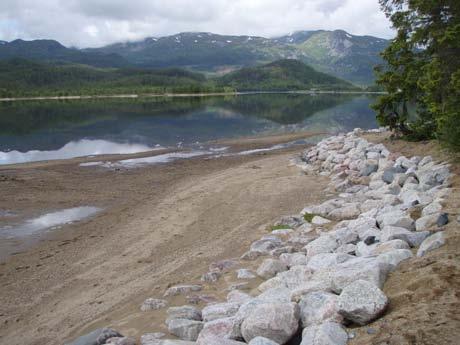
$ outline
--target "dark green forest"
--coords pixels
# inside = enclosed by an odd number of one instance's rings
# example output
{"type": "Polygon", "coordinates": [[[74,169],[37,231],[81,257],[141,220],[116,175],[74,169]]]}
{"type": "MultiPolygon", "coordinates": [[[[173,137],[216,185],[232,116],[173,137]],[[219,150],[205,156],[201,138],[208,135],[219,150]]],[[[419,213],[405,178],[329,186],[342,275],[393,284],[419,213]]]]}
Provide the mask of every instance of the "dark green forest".
{"type": "Polygon", "coordinates": [[[448,148],[460,151],[460,0],[379,0],[383,10],[390,19],[397,32],[396,36],[382,54],[386,64],[377,68],[378,79],[377,83],[388,93],[380,98],[374,106],[380,123],[391,128],[397,134],[412,140],[437,139],[448,148]]]}
{"type": "Polygon", "coordinates": [[[270,64],[243,69],[222,77],[206,78],[203,74],[178,68],[156,69],[119,68],[97,68],[84,65],[66,64],[46,64],[17,58],[0,62],[0,97],[37,96],[94,95],[121,94],[153,94],[176,93],[197,93],[247,91],[276,91],[299,90],[355,90],[360,89],[348,82],[317,71],[303,63],[293,60],[281,60],[270,64]]]}

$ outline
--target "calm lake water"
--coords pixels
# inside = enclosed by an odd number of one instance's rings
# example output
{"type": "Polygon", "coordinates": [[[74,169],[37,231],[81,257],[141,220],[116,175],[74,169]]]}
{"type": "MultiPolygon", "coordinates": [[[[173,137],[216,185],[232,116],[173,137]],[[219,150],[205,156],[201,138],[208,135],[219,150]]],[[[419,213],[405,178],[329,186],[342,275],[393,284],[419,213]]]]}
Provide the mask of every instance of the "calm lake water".
{"type": "Polygon", "coordinates": [[[377,127],[374,112],[368,107],[376,98],[365,95],[303,95],[281,94],[259,94],[227,97],[155,98],[138,99],[22,102],[0,103],[0,164],[4,164],[102,154],[143,152],[160,147],[190,147],[213,140],[258,135],[310,130],[331,132],[346,131],[358,127],[368,129],[377,127]]]}

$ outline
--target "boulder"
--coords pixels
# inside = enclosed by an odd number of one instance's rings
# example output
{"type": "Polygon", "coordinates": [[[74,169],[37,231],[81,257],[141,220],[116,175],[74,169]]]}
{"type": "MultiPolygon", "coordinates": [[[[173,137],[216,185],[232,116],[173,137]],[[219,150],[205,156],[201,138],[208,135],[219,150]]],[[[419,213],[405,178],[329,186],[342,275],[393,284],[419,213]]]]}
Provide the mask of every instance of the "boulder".
{"type": "Polygon", "coordinates": [[[242,304],[252,299],[252,297],[248,294],[242,292],[238,290],[233,290],[229,292],[227,296],[227,302],[232,303],[237,303],[241,305],[242,304]]]}
{"type": "Polygon", "coordinates": [[[291,245],[287,245],[287,246],[280,247],[272,250],[269,254],[274,257],[278,257],[282,254],[287,253],[294,253],[298,251],[295,247],[291,245]]]}
{"type": "Polygon", "coordinates": [[[263,292],[272,289],[277,288],[286,287],[286,286],[282,280],[278,277],[274,277],[272,278],[267,280],[259,285],[257,288],[260,292],[263,292]]]}
{"type": "Polygon", "coordinates": [[[276,275],[277,273],[286,271],[288,268],[286,264],[279,260],[275,259],[267,259],[262,262],[262,263],[257,270],[257,274],[261,277],[265,279],[271,278],[272,277],[276,275]]]}
{"type": "Polygon", "coordinates": [[[390,266],[390,271],[392,271],[396,269],[399,264],[403,261],[413,257],[413,256],[412,252],[408,249],[396,249],[389,251],[379,255],[377,258],[378,261],[388,265],[390,266]]]}
{"type": "Polygon", "coordinates": [[[234,317],[224,318],[218,319],[205,323],[204,326],[197,339],[197,344],[206,345],[210,345],[217,344],[219,343],[212,343],[212,340],[219,339],[230,339],[233,329],[235,321],[234,317]]]}
{"type": "Polygon", "coordinates": [[[300,311],[300,318],[302,327],[304,328],[314,324],[320,324],[326,321],[331,321],[339,323],[343,322],[343,317],[338,312],[338,296],[328,292],[320,291],[316,291],[307,294],[301,298],[299,303],[300,311]]]}
{"type": "Polygon", "coordinates": [[[164,297],[176,296],[178,295],[187,294],[193,292],[201,291],[202,287],[201,285],[179,285],[171,287],[165,291],[164,297]]]}
{"type": "Polygon", "coordinates": [[[168,308],[167,313],[168,317],[166,321],[166,324],[168,324],[170,320],[177,319],[186,319],[190,320],[201,321],[202,319],[202,315],[200,310],[195,307],[191,306],[179,306],[175,307],[172,307],[168,308]]]}
{"type": "Polygon", "coordinates": [[[367,245],[365,242],[361,241],[356,245],[356,251],[355,249],[356,256],[361,257],[366,257],[371,256],[374,250],[376,249],[377,245],[378,244],[375,244],[367,245]]]}
{"type": "Polygon", "coordinates": [[[298,330],[299,322],[299,306],[295,303],[274,303],[270,304],[263,304],[255,306],[251,312],[244,320],[241,326],[241,330],[244,340],[248,342],[257,337],[261,336],[281,344],[284,344],[292,338],[298,330]]]}
{"type": "Polygon", "coordinates": [[[410,248],[409,244],[405,241],[400,239],[393,239],[395,240],[390,240],[386,242],[378,244],[374,250],[373,250],[372,254],[378,255],[381,254],[397,249],[410,249],[410,248]]]}
{"type": "Polygon", "coordinates": [[[302,341],[299,345],[346,345],[348,340],[348,334],[339,323],[331,322],[328,321],[318,325],[312,325],[304,329],[302,333],[302,341]]]}
{"type": "Polygon", "coordinates": [[[158,310],[167,307],[168,303],[167,301],[162,299],[148,298],[143,303],[140,308],[141,312],[142,311],[158,310]]]}
{"type": "Polygon", "coordinates": [[[393,226],[386,226],[382,229],[381,234],[381,240],[382,242],[386,242],[397,239],[402,240],[408,242],[407,237],[409,235],[413,233],[405,228],[393,226]]]}
{"type": "Polygon", "coordinates": [[[351,203],[343,205],[341,208],[337,208],[329,213],[327,218],[338,221],[339,220],[352,219],[357,217],[360,213],[360,208],[358,203],[351,203]]]}
{"type": "Polygon", "coordinates": [[[136,341],[134,338],[128,337],[112,337],[114,338],[110,338],[106,343],[106,344],[119,345],[136,345],[136,341]]]}
{"type": "Polygon", "coordinates": [[[346,287],[357,280],[364,280],[374,284],[380,288],[382,288],[389,272],[391,268],[389,265],[379,261],[373,257],[365,258],[367,257],[358,257],[358,258],[347,261],[337,266],[332,274],[332,283],[334,292],[339,293],[346,287]]]}
{"type": "Polygon", "coordinates": [[[359,236],[357,232],[353,231],[349,228],[348,227],[345,227],[337,229],[334,231],[329,233],[334,236],[339,244],[355,244],[359,241],[359,236]]]}
{"type": "Polygon", "coordinates": [[[212,304],[205,307],[201,310],[203,321],[207,322],[222,318],[230,317],[236,314],[240,306],[240,303],[231,302],[223,303],[212,304]]]}
{"type": "Polygon", "coordinates": [[[381,214],[377,216],[377,221],[381,229],[382,228],[388,226],[400,227],[405,228],[409,230],[415,230],[415,222],[408,214],[401,210],[394,210],[389,212],[381,214]]]}
{"type": "Polygon", "coordinates": [[[355,257],[347,254],[329,253],[322,253],[314,256],[309,259],[307,266],[313,272],[322,269],[336,266],[355,257]]]}
{"type": "Polygon", "coordinates": [[[356,255],[357,246],[354,244],[348,243],[350,244],[344,244],[340,246],[336,249],[336,253],[340,253],[352,255],[356,255]]]}
{"type": "Polygon", "coordinates": [[[428,252],[436,249],[439,248],[445,244],[445,236],[443,232],[438,232],[433,235],[430,236],[423,241],[419,248],[417,252],[417,256],[420,257],[424,256],[428,252]]]}
{"type": "Polygon", "coordinates": [[[289,289],[294,289],[308,281],[312,277],[313,271],[305,265],[296,265],[298,266],[293,266],[287,271],[278,274],[274,279],[279,279],[283,286],[287,287],[289,289]]]}
{"type": "Polygon", "coordinates": [[[294,230],[290,228],[286,228],[284,229],[277,229],[272,231],[271,233],[274,235],[282,237],[285,237],[293,233],[294,231],[294,230]]]}
{"type": "Polygon", "coordinates": [[[241,330],[241,324],[256,307],[260,305],[267,304],[282,304],[290,302],[290,290],[285,287],[280,287],[276,288],[268,289],[256,297],[243,304],[238,311],[234,318],[234,326],[232,332],[232,339],[238,339],[242,337],[241,330]]]}
{"type": "Polygon", "coordinates": [[[382,291],[375,284],[362,280],[357,280],[344,288],[338,299],[339,313],[346,319],[359,325],[364,325],[379,317],[385,310],[388,304],[388,299],[382,291]]]}
{"type": "Polygon", "coordinates": [[[252,252],[256,252],[268,254],[270,251],[281,246],[282,246],[283,243],[278,237],[274,236],[270,237],[253,242],[250,247],[250,251],[252,252]]]}
{"type": "Polygon", "coordinates": [[[208,272],[201,277],[201,281],[209,283],[213,283],[217,282],[222,275],[222,272],[217,270],[216,271],[212,271],[208,272]]]}
{"type": "Polygon", "coordinates": [[[306,253],[293,253],[291,254],[287,253],[283,253],[285,254],[281,254],[279,258],[281,262],[282,262],[289,267],[300,265],[306,265],[308,260],[305,254],[306,253]]]}
{"type": "Polygon", "coordinates": [[[427,190],[438,185],[440,185],[446,181],[450,175],[449,169],[447,165],[437,165],[439,166],[434,166],[427,168],[420,169],[417,173],[418,178],[421,186],[423,190],[427,190]]]}
{"type": "Polygon", "coordinates": [[[427,216],[433,214],[439,214],[442,210],[443,207],[440,201],[436,200],[434,201],[423,208],[421,215],[422,217],[427,216]]]}
{"type": "Polygon", "coordinates": [[[443,213],[434,213],[417,219],[416,223],[415,223],[417,232],[418,231],[425,231],[434,230],[448,223],[448,218],[447,214],[443,213]]]}
{"type": "Polygon", "coordinates": [[[249,261],[253,261],[257,259],[257,258],[261,256],[267,255],[271,252],[268,252],[250,251],[252,250],[246,252],[239,258],[242,260],[249,261]]]}
{"type": "Polygon", "coordinates": [[[312,219],[311,223],[317,225],[322,225],[329,224],[331,221],[327,219],[320,216],[314,216],[312,219]]]}
{"type": "Polygon", "coordinates": [[[402,173],[406,172],[404,171],[406,170],[399,166],[395,167],[392,167],[385,170],[382,176],[382,180],[386,183],[388,184],[392,183],[395,176],[395,174],[402,173]]]}
{"type": "Polygon", "coordinates": [[[308,257],[312,257],[318,254],[325,253],[330,253],[334,251],[338,246],[337,240],[331,235],[327,234],[322,234],[320,237],[306,245],[303,250],[306,250],[307,254],[308,257]]]}
{"type": "Polygon", "coordinates": [[[174,335],[183,340],[192,341],[196,340],[204,325],[203,322],[199,321],[184,319],[171,319],[168,324],[168,329],[170,333],[174,335]]]}
{"type": "Polygon", "coordinates": [[[278,343],[266,338],[262,337],[258,337],[254,338],[247,344],[252,345],[279,345],[278,343]]]}
{"type": "Polygon", "coordinates": [[[143,345],[158,345],[160,341],[160,339],[164,337],[165,335],[166,334],[159,332],[155,332],[157,333],[149,333],[145,334],[140,337],[140,344],[143,345]]]}
{"type": "Polygon", "coordinates": [[[419,246],[424,239],[431,233],[428,231],[413,232],[408,230],[404,228],[388,226],[388,227],[383,228],[381,238],[382,242],[386,242],[398,239],[407,242],[411,247],[415,247],[419,246]]]}
{"type": "Polygon", "coordinates": [[[374,160],[379,158],[379,154],[375,154],[375,159],[368,159],[363,165],[360,171],[360,175],[364,176],[368,176],[377,171],[379,166],[377,160],[374,160]]]}
{"type": "Polygon", "coordinates": [[[330,269],[324,269],[315,272],[310,279],[306,281],[302,284],[292,289],[290,296],[291,300],[295,302],[299,302],[302,297],[312,292],[318,291],[331,292],[333,291],[333,283],[332,276],[335,271],[330,269]]]}
{"type": "Polygon", "coordinates": [[[123,335],[112,329],[108,328],[100,328],[78,338],[71,342],[65,345],[100,345],[105,344],[108,339],[115,337],[123,337],[123,335]]]}
{"type": "Polygon", "coordinates": [[[246,269],[241,269],[237,270],[237,278],[240,279],[252,279],[256,278],[256,275],[251,272],[250,270],[246,269]]]}

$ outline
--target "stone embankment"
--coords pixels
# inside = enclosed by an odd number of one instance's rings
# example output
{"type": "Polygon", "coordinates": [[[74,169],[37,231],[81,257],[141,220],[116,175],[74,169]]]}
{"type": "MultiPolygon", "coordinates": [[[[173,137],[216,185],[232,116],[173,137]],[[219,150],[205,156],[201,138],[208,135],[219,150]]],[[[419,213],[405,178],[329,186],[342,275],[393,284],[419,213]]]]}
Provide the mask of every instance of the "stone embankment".
{"type": "MultiPolygon", "coordinates": [[[[382,290],[389,273],[397,268],[401,262],[437,249],[444,244],[443,226],[449,222],[448,214],[443,212],[443,203],[449,192],[449,165],[435,161],[430,157],[406,157],[393,155],[383,144],[373,144],[360,137],[362,131],[357,129],[353,132],[328,138],[303,152],[299,167],[313,176],[317,174],[329,176],[331,180],[328,192],[334,193],[335,197],[318,205],[308,205],[297,215],[284,217],[277,222],[270,233],[255,241],[241,258],[222,261],[211,265],[209,272],[203,274],[201,282],[170,287],[161,297],[147,299],[140,308],[147,313],[167,308],[166,324],[170,335],[159,333],[144,334],[140,339],[140,345],[235,345],[239,344],[264,345],[300,344],[305,345],[344,345],[354,336],[352,326],[368,324],[384,315],[390,301],[382,290]],[[214,284],[230,271],[240,282],[230,286],[226,301],[208,303],[203,309],[191,305],[169,306],[171,296],[197,296],[205,284],[214,284]],[[261,280],[255,289],[244,291],[248,286],[248,281],[261,280]]],[[[71,345],[103,344],[131,345],[137,342],[110,329],[101,329],[75,340],[71,345]]]]}

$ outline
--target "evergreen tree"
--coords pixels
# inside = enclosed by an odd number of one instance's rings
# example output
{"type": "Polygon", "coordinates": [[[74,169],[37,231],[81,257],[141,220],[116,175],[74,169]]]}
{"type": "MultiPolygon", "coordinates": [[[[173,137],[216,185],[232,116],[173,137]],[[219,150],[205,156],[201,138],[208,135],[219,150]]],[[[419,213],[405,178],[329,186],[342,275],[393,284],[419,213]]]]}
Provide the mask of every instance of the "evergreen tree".
{"type": "Polygon", "coordinates": [[[379,0],[383,10],[390,19],[397,32],[396,37],[382,55],[387,64],[377,68],[378,82],[389,93],[380,98],[374,106],[377,112],[380,123],[410,138],[421,139],[436,137],[452,148],[460,150],[460,0],[379,0]]]}

